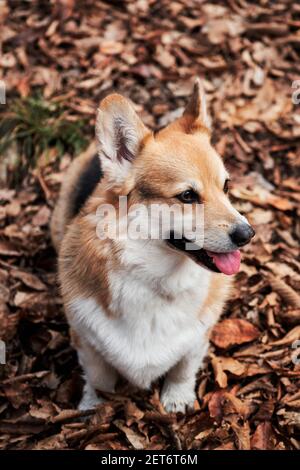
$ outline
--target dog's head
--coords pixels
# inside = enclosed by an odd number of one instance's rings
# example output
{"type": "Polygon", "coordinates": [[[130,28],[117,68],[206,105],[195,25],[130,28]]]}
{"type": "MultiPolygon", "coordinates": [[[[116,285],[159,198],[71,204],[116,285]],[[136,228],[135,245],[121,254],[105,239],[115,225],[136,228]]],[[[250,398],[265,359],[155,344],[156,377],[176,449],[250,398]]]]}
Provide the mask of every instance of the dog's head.
{"type": "Polygon", "coordinates": [[[134,204],[142,204],[148,207],[154,204],[170,208],[175,205],[183,210],[172,213],[176,220],[170,228],[168,237],[162,234],[163,242],[171,249],[178,250],[191,257],[198,263],[213,271],[232,275],[238,271],[240,263],[240,247],[248,243],[254,235],[254,231],[245,218],[234,209],[228,197],[228,190],[230,178],[221,158],[210,143],[210,119],[207,113],[204,90],[201,82],[197,79],[189,102],[182,116],[155,135],[144,125],[134,110],[132,104],[122,96],[115,94],[109,96],[102,101],[98,113],[96,132],[99,143],[99,151],[104,172],[109,186],[120,194],[128,196],[129,208],[134,204]],[[187,230],[181,222],[187,217],[191,223],[187,230]],[[179,234],[178,227],[184,227],[179,234]],[[203,236],[199,236],[202,228],[203,236]],[[184,211],[188,206],[190,211],[184,211]],[[197,225],[201,225],[199,232],[197,225]]]}

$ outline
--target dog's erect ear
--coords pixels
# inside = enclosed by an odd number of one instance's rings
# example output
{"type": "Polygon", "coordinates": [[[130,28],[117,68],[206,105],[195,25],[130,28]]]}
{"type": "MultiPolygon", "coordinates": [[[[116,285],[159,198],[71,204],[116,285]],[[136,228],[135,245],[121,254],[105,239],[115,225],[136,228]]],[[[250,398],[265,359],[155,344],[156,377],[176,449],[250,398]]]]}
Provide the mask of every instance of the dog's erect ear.
{"type": "Polygon", "coordinates": [[[200,128],[205,128],[209,130],[211,129],[211,120],[209,115],[207,111],[205,91],[204,89],[203,82],[198,78],[196,78],[191,96],[183,114],[182,118],[180,119],[181,123],[184,127],[186,132],[193,132],[200,128]]]}
{"type": "Polygon", "coordinates": [[[146,136],[150,134],[150,130],[144,125],[138,116],[129,100],[118,94],[113,94],[106,97],[101,103],[98,112],[96,123],[96,134],[99,144],[99,151],[104,174],[108,175],[110,180],[117,183],[121,183],[126,177],[130,169],[132,163],[139,150],[141,143],[146,136]]]}

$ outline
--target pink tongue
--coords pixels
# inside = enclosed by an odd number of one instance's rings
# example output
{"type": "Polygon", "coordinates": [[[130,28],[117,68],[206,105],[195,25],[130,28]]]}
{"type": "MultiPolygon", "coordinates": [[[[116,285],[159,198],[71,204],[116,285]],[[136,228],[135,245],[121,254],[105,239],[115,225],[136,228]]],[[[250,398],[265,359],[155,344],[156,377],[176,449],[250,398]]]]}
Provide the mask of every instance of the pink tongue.
{"type": "Polygon", "coordinates": [[[240,265],[241,255],[239,250],[238,250],[228,253],[223,253],[207,252],[209,256],[213,257],[213,261],[219,270],[223,273],[227,275],[231,275],[235,274],[239,271],[240,265]]]}

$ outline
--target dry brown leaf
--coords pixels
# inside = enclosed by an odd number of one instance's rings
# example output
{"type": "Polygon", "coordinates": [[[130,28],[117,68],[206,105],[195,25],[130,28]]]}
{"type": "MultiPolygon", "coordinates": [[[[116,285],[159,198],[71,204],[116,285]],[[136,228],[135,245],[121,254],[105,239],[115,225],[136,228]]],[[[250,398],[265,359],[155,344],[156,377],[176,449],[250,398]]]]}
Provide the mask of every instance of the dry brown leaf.
{"type": "Polygon", "coordinates": [[[285,198],[271,194],[269,191],[262,187],[258,186],[255,186],[250,190],[241,187],[239,188],[233,188],[231,192],[234,197],[245,200],[249,201],[258,205],[264,206],[269,205],[279,210],[283,211],[292,210],[294,205],[291,201],[285,198]]]}
{"type": "Polygon", "coordinates": [[[270,283],[272,287],[282,298],[284,300],[290,305],[294,307],[299,308],[300,306],[300,296],[294,289],[281,279],[276,278],[268,273],[268,278],[270,283]]]}
{"type": "Polygon", "coordinates": [[[32,220],[32,224],[35,226],[43,226],[47,224],[48,224],[50,218],[51,212],[49,208],[45,205],[43,205],[35,215],[32,220]]]}
{"type": "Polygon", "coordinates": [[[251,439],[251,449],[256,450],[267,450],[273,448],[271,440],[272,434],[272,427],[270,422],[261,422],[263,423],[259,423],[251,439]]]}
{"type": "Polygon", "coordinates": [[[135,449],[139,450],[144,449],[145,445],[145,438],[144,438],[138,433],[134,431],[133,430],[133,429],[126,426],[119,420],[114,420],[114,425],[122,431],[126,436],[126,437],[130,443],[133,447],[135,449]]]}
{"type": "Polygon", "coordinates": [[[5,241],[0,241],[0,255],[5,256],[21,256],[20,250],[17,249],[12,243],[5,241]]]}
{"type": "Polygon", "coordinates": [[[300,325],[299,325],[295,327],[285,335],[282,339],[275,341],[270,344],[273,346],[280,346],[289,345],[300,339],[300,325]]]}
{"type": "Polygon", "coordinates": [[[248,422],[245,422],[241,425],[234,421],[231,425],[237,439],[237,446],[239,450],[250,450],[251,447],[250,442],[250,427],[248,422]]]}
{"type": "Polygon", "coordinates": [[[212,360],[212,364],[214,371],[216,381],[221,388],[226,388],[228,382],[226,373],[223,371],[227,371],[237,376],[241,375],[245,372],[246,368],[242,363],[232,358],[226,357],[218,357],[214,356],[212,360]]]}
{"type": "Polygon", "coordinates": [[[19,270],[13,270],[12,269],[11,274],[13,278],[21,280],[26,286],[34,289],[35,290],[41,291],[46,290],[46,286],[37,276],[27,272],[19,270]]]}
{"type": "Polygon", "coordinates": [[[242,400],[231,393],[227,392],[224,395],[223,410],[223,414],[227,416],[227,415],[236,414],[243,418],[245,420],[251,415],[256,408],[255,404],[248,400],[242,400]]]}
{"type": "Polygon", "coordinates": [[[300,428],[300,415],[299,411],[287,411],[284,409],[282,409],[277,412],[277,414],[279,418],[280,425],[285,426],[296,426],[299,430],[300,428]]]}
{"type": "Polygon", "coordinates": [[[138,408],[136,404],[131,401],[127,401],[125,405],[126,425],[129,426],[134,422],[142,420],[144,416],[144,412],[138,408]]]}
{"type": "Polygon", "coordinates": [[[258,338],[260,334],[259,330],[255,326],[249,322],[245,320],[241,319],[226,319],[216,325],[213,329],[210,336],[210,340],[217,346],[221,348],[226,349],[232,346],[241,344],[252,341],[258,338]]]}

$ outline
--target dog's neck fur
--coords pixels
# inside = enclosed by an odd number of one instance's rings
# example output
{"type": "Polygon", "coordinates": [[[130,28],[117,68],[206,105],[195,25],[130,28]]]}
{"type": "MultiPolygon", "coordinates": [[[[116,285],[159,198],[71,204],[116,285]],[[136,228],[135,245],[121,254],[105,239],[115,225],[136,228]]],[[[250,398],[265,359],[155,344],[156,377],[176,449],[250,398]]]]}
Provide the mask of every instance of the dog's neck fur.
{"type": "Polygon", "coordinates": [[[141,240],[126,240],[120,252],[120,258],[122,266],[129,274],[135,276],[138,282],[146,283],[153,286],[157,294],[173,298],[181,295],[182,292],[193,288],[195,284],[195,275],[199,283],[199,277],[203,280],[204,285],[208,283],[211,273],[207,270],[199,266],[192,260],[185,255],[174,250],[168,247],[165,241],[141,240]]]}

